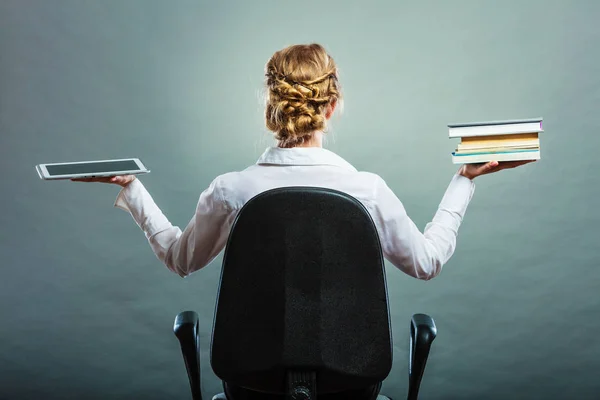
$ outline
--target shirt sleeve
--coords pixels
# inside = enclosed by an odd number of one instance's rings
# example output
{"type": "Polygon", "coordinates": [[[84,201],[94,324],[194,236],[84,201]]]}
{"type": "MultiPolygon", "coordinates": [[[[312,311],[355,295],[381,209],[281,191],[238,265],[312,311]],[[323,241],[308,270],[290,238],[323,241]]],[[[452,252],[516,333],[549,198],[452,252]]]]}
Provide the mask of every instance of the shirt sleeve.
{"type": "Polygon", "coordinates": [[[372,213],[379,232],[384,256],[394,265],[405,273],[418,279],[427,280],[431,279],[439,274],[443,266],[450,258],[455,251],[458,230],[474,191],[475,185],[473,181],[463,176],[456,174],[452,179],[431,222],[426,225],[424,232],[420,231],[409,217],[402,203],[383,180],[379,176],[376,184],[375,201],[372,207],[372,213]]]}
{"type": "Polygon", "coordinates": [[[156,204],[140,180],[136,179],[120,191],[114,205],[130,214],[145,234],[153,251],[159,260],[165,264],[167,268],[180,276],[185,277],[209,264],[225,246],[234,216],[222,197],[218,182],[216,178],[205,191],[201,193],[194,215],[183,231],[178,227],[172,225],[156,204]]]}

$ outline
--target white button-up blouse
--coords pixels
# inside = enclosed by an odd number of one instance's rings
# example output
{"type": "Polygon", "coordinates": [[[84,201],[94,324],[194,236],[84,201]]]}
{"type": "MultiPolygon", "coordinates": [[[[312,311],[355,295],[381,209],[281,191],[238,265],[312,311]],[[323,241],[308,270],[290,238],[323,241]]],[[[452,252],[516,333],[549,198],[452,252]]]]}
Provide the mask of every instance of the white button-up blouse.
{"type": "Polygon", "coordinates": [[[431,222],[421,232],[407,214],[403,205],[381,177],[372,173],[359,171],[339,156],[325,148],[310,147],[280,148],[272,147],[267,149],[255,164],[242,171],[228,173],[218,176],[200,195],[194,215],[183,231],[169,222],[138,178],[121,190],[116,199],[115,206],[129,212],[145,234],[156,256],[170,270],[185,277],[209,264],[225,246],[231,228],[237,213],[246,202],[256,195],[270,189],[288,186],[308,186],[330,188],[344,192],[356,198],[367,208],[378,230],[384,257],[403,272],[418,279],[427,280],[438,275],[455,250],[458,230],[474,191],[474,183],[469,179],[458,174],[454,175],[431,222]]]}

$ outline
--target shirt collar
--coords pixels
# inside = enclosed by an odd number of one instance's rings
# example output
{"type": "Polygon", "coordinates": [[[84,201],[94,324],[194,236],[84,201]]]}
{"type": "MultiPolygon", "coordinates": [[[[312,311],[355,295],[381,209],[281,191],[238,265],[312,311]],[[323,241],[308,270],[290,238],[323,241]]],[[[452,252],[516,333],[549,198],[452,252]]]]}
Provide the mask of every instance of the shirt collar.
{"type": "Polygon", "coordinates": [[[257,165],[292,165],[301,166],[327,165],[339,167],[353,171],[357,171],[355,167],[333,152],[323,148],[317,147],[295,147],[291,148],[269,147],[265,151],[257,161],[257,165]]]}

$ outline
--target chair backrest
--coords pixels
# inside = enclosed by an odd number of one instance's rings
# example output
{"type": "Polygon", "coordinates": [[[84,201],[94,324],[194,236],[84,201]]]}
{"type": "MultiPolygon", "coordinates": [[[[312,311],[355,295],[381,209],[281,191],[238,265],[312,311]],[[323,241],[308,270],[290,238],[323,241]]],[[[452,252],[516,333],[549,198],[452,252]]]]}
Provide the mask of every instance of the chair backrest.
{"type": "Polygon", "coordinates": [[[249,200],[237,215],[225,250],[212,337],[211,364],[216,375],[227,383],[261,392],[283,394],[286,388],[286,371],[316,371],[318,393],[329,393],[361,388],[381,382],[389,374],[392,363],[392,342],[383,256],[376,228],[367,210],[359,201],[347,194],[329,189],[309,187],[288,187],[266,191],[249,200]]]}

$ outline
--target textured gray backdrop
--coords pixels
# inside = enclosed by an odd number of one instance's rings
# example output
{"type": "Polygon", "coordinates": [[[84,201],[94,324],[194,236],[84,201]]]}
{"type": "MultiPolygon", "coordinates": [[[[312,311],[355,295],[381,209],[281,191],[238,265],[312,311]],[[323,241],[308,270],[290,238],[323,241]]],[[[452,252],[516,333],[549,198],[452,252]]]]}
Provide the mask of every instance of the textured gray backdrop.
{"type": "Polygon", "coordinates": [[[188,309],[199,311],[202,321],[204,392],[214,394],[221,386],[209,368],[208,347],[221,258],[184,281],[157,262],[141,231],[127,214],[112,206],[119,187],[100,184],[40,181],[33,167],[36,163],[139,156],[153,171],[142,179],[173,224],[184,226],[192,216],[199,194],[216,175],[251,165],[272,141],[263,126],[260,94],[264,64],[275,50],[292,43],[321,42],[339,62],[346,98],[346,112],[334,121],[334,129],[327,146],[360,168],[382,175],[404,203],[410,215],[421,228],[430,220],[455,169],[449,154],[456,142],[447,138],[447,122],[544,116],[546,132],[542,135],[542,162],[478,179],[476,192],[460,231],[457,251],[438,278],[424,283],[387,268],[395,342],[394,365],[383,391],[399,400],[404,396],[407,378],[407,334],[411,313],[426,312],[435,317],[439,330],[422,387],[422,399],[600,399],[600,334],[598,172],[600,73],[599,1],[343,1],[261,2],[147,1],[0,0],[0,261],[0,399],[189,399],[186,375],[171,325],[177,312],[188,309]]]}

